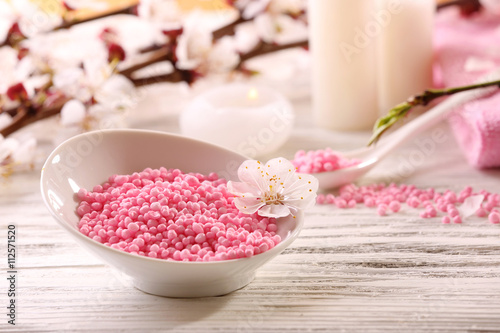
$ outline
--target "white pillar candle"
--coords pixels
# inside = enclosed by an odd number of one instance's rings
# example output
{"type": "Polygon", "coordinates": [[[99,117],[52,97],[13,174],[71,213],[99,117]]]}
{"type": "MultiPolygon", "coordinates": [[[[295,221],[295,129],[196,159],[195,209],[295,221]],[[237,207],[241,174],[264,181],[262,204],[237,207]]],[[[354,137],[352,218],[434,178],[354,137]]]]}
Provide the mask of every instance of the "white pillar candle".
{"type": "Polygon", "coordinates": [[[312,91],[314,113],[316,124],[321,127],[333,130],[362,130],[371,129],[378,115],[376,79],[376,40],[381,28],[376,19],[372,17],[377,5],[374,0],[310,0],[309,5],[310,45],[312,56],[312,91]]]}
{"type": "Polygon", "coordinates": [[[381,115],[386,113],[394,106],[404,101],[409,97],[432,87],[432,61],[433,53],[432,42],[433,22],[436,5],[435,0],[377,0],[377,11],[384,27],[379,39],[378,49],[379,67],[378,78],[379,100],[379,111],[381,115]]]}
{"type": "Polygon", "coordinates": [[[253,158],[273,152],[286,142],[292,132],[294,117],[292,106],[281,94],[269,88],[259,87],[243,84],[231,84],[214,88],[196,97],[181,115],[180,124],[182,134],[222,146],[240,153],[248,157],[253,158]]]}

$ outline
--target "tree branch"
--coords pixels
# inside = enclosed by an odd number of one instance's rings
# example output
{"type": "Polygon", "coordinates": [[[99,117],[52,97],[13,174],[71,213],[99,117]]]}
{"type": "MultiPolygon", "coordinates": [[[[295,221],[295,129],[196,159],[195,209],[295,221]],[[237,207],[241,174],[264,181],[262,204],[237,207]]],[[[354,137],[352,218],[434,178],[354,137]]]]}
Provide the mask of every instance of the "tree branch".
{"type": "Polygon", "coordinates": [[[136,79],[130,79],[136,87],[140,87],[153,84],[165,82],[170,82],[174,83],[178,82],[182,82],[184,81],[190,83],[192,80],[191,75],[186,74],[187,71],[177,70],[177,69],[172,73],[167,74],[149,77],[136,79]]]}
{"type": "Polygon", "coordinates": [[[240,56],[240,63],[236,68],[240,68],[243,62],[255,57],[258,56],[283,50],[292,48],[301,47],[305,48],[309,46],[309,42],[307,40],[288,44],[272,44],[261,42],[251,51],[240,56]]]}
{"type": "Polygon", "coordinates": [[[215,40],[219,39],[225,36],[227,36],[234,35],[236,26],[242,23],[250,21],[249,19],[243,19],[241,16],[241,12],[240,15],[238,19],[216,30],[212,32],[212,35],[214,39],[215,40]]]}
{"type": "Polygon", "coordinates": [[[165,61],[173,61],[172,53],[170,48],[168,46],[164,46],[164,47],[158,50],[153,52],[149,59],[141,63],[132,66],[119,72],[124,75],[130,78],[133,72],[141,69],[158,62],[165,61]]]}
{"type": "Polygon", "coordinates": [[[420,105],[424,106],[436,99],[444,96],[448,96],[457,93],[470,90],[495,86],[500,87],[500,80],[496,80],[487,82],[465,86],[440,89],[425,90],[422,94],[411,97],[406,101],[394,107],[384,116],[378,119],[375,124],[372,136],[369,141],[368,146],[374,143],[391,127],[410,112],[413,107],[420,105]]]}
{"type": "Polygon", "coordinates": [[[61,30],[64,29],[68,29],[75,25],[88,22],[107,17],[115,15],[126,14],[132,15],[135,14],[135,10],[137,6],[138,5],[132,5],[127,7],[119,9],[112,11],[102,13],[95,16],[94,16],[79,20],[78,19],[62,23],[60,26],[54,28],[53,31],[61,30]]]}
{"type": "Polygon", "coordinates": [[[35,110],[31,107],[21,106],[19,107],[16,115],[15,115],[11,124],[1,130],[0,129],[0,134],[5,137],[28,125],[38,121],[44,119],[51,117],[60,113],[61,110],[64,105],[69,99],[64,99],[56,104],[47,108],[39,110],[35,110]]]}

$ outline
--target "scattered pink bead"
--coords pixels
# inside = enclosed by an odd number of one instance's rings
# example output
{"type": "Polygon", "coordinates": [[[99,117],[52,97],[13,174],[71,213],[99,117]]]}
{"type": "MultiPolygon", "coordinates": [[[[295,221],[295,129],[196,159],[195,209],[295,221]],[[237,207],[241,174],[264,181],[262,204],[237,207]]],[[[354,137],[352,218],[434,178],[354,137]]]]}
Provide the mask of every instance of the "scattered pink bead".
{"type": "Polygon", "coordinates": [[[347,208],[347,203],[345,199],[338,198],[336,199],[335,200],[335,205],[339,208],[347,208]]]}
{"type": "Polygon", "coordinates": [[[370,207],[374,207],[375,205],[375,200],[371,197],[367,197],[369,198],[365,198],[364,201],[365,206],[370,207]]]}
{"type": "Polygon", "coordinates": [[[331,171],[350,167],[358,164],[362,161],[355,159],[350,159],[343,157],[341,153],[336,152],[329,148],[323,150],[310,151],[306,152],[302,150],[297,152],[293,160],[291,161],[299,173],[315,173],[331,171]]]}
{"type": "Polygon", "coordinates": [[[323,194],[318,194],[316,200],[317,203],[320,204],[324,204],[326,199],[325,195],[323,194]]]}
{"type": "MultiPolygon", "coordinates": [[[[325,203],[334,204],[340,208],[353,208],[358,203],[363,204],[367,207],[376,207],[377,215],[384,216],[390,211],[397,213],[401,208],[401,204],[405,203],[410,207],[421,210],[418,213],[421,218],[432,218],[440,216],[442,213],[448,213],[442,217],[442,222],[446,224],[453,222],[458,224],[463,222],[458,208],[463,202],[467,198],[474,195],[482,194],[485,198],[482,204],[482,207],[477,210],[476,215],[480,217],[484,217],[494,212],[493,222],[498,218],[500,224],[500,213],[497,208],[500,204],[500,194],[489,193],[483,190],[478,193],[474,193],[471,187],[467,187],[461,191],[456,193],[448,189],[443,193],[431,188],[424,190],[418,189],[413,185],[407,185],[403,184],[399,185],[393,184],[388,185],[380,184],[375,184],[359,187],[353,184],[349,184],[341,187],[337,196],[335,198],[332,193],[325,196],[325,203]]],[[[82,192],[82,197],[86,194],[82,192]]]]}
{"type": "Polygon", "coordinates": [[[281,241],[274,218],[261,217],[257,214],[249,215],[241,213],[234,205],[232,196],[227,192],[226,181],[215,174],[205,175],[189,173],[184,175],[180,170],[154,169],[148,168],[141,172],[130,175],[116,175],[109,177],[108,182],[94,187],[93,191],[79,190],[78,197],[81,201],[76,211],[81,218],[78,226],[83,234],[110,247],[138,255],[168,260],[185,261],[214,261],[249,257],[269,250],[281,241]]]}
{"type": "Polygon", "coordinates": [[[486,210],[482,207],[481,207],[476,211],[476,215],[479,217],[486,217],[488,214],[486,210]]]}
{"type": "Polygon", "coordinates": [[[448,214],[451,216],[449,217],[455,218],[453,217],[459,216],[459,212],[458,209],[454,208],[450,209],[448,209],[448,214]]]}
{"type": "Polygon", "coordinates": [[[401,210],[401,206],[399,202],[400,201],[392,201],[391,203],[390,201],[389,207],[391,211],[395,212],[399,212],[400,208],[401,210]]]}
{"type": "Polygon", "coordinates": [[[496,224],[500,223],[500,214],[497,212],[492,212],[488,215],[488,219],[491,223],[496,224]]]}
{"type": "Polygon", "coordinates": [[[385,216],[387,211],[387,206],[383,204],[382,204],[377,207],[377,214],[380,216],[385,216]]]}
{"type": "Polygon", "coordinates": [[[435,208],[431,206],[427,206],[426,208],[426,212],[429,216],[430,217],[435,217],[437,216],[437,212],[435,208]]]}
{"type": "Polygon", "coordinates": [[[423,211],[419,213],[419,216],[422,218],[430,218],[430,215],[427,213],[429,212],[423,211]]]}
{"type": "Polygon", "coordinates": [[[333,194],[327,194],[326,197],[326,202],[330,204],[333,204],[335,202],[335,198],[333,194]]]}

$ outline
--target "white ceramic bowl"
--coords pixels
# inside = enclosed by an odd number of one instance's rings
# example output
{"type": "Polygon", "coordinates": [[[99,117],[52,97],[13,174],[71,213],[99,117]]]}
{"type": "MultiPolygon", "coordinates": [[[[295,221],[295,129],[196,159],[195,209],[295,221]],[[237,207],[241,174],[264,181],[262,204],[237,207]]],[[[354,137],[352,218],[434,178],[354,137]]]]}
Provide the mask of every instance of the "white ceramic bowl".
{"type": "Polygon", "coordinates": [[[211,172],[217,172],[229,179],[235,180],[237,167],[247,158],[236,153],[214,145],[180,136],[158,132],[139,130],[104,130],[79,135],[68,140],[55,149],[48,158],[42,170],[41,181],[41,188],[43,199],[50,212],[59,224],[85,248],[119,270],[131,277],[135,286],[142,291],[157,295],[175,297],[198,297],[223,295],[243,287],[253,280],[256,269],[281,252],[296,239],[303,225],[303,214],[299,213],[295,219],[289,217],[278,219],[278,233],[282,238],[282,242],[267,252],[248,258],[214,262],[174,262],[134,255],[106,246],[91,239],[79,232],[77,225],[79,218],[76,213],[77,202],[75,194],[81,188],[91,189],[95,185],[103,183],[111,174],[128,174],[148,168],[177,168],[185,172],[197,172],[207,174],[211,172]]]}

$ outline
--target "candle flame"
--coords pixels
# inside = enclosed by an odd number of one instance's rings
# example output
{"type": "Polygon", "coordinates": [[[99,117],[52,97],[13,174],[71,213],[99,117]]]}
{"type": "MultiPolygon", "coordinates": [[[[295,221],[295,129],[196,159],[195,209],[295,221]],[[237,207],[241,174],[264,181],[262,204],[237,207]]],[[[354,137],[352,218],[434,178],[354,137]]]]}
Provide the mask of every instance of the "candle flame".
{"type": "Polygon", "coordinates": [[[258,91],[256,88],[251,88],[249,91],[247,96],[249,100],[254,100],[258,99],[259,96],[258,91]]]}

